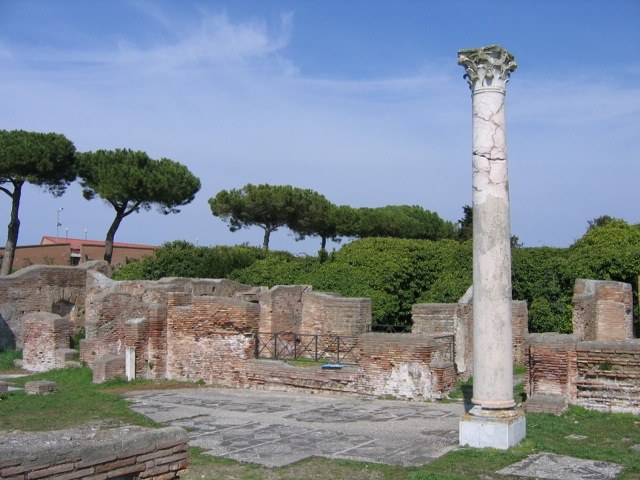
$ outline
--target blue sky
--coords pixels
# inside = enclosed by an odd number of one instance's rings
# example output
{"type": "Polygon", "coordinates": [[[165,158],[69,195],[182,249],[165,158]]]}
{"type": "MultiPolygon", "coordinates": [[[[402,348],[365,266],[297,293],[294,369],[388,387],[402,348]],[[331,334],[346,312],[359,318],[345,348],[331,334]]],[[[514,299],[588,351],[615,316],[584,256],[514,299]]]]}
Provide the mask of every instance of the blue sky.
{"type": "MultiPolygon", "coordinates": [[[[120,148],[143,150],[154,158],[167,157],[187,165],[202,181],[202,191],[177,216],[145,212],[124,219],[115,240],[154,244],[181,238],[202,245],[247,243],[259,246],[263,231],[254,228],[233,233],[210,213],[207,200],[222,189],[240,188],[247,183],[289,184],[318,191],[337,204],[357,206],[420,205],[454,222],[462,216],[462,206],[471,203],[471,100],[456,51],[499,43],[514,54],[519,65],[507,87],[507,123],[513,232],[528,246],[567,246],[584,233],[588,220],[605,214],[640,223],[638,184],[640,171],[640,1],[560,1],[260,0],[254,1],[0,0],[0,128],[60,132],[73,141],[79,151],[120,148]]],[[[75,184],[59,199],[31,187],[22,194],[20,244],[38,243],[41,235],[56,235],[57,210],[62,207],[60,236],[104,238],[114,211],[99,201],[86,202],[75,184]]],[[[317,249],[319,240],[295,243],[286,228],[272,234],[272,248],[311,253],[317,249]]],[[[0,243],[5,243],[9,209],[8,197],[0,197],[0,243]]]]}

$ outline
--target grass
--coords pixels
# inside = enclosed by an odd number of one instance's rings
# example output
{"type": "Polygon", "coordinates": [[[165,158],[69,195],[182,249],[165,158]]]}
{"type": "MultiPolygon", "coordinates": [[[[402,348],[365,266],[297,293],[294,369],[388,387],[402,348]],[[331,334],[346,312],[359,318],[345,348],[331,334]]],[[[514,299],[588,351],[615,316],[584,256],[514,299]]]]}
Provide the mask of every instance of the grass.
{"type": "Polygon", "coordinates": [[[298,367],[320,367],[330,363],[330,361],[325,359],[318,359],[317,361],[313,359],[304,357],[297,357],[299,358],[286,360],[286,363],[298,367]]]}
{"type": "Polygon", "coordinates": [[[526,366],[519,364],[514,364],[513,369],[513,375],[522,375],[526,374],[526,366]]]}
{"type": "MultiPolygon", "coordinates": [[[[640,417],[627,414],[597,413],[574,407],[560,417],[544,414],[527,414],[527,437],[521,444],[507,451],[484,449],[461,448],[446,455],[423,467],[404,467],[320,458],[307,459],[285,467],[272,469],[252,464],[245,464],[222,458],[205,455],[200,448],[191,448],[189,473],[182,478],[186,480],[200,479],[277,480],[310,479],[379,480],[450,480],[496,478],[495,472],[534,453],[545,452],[624,464],[626,468],[618,478],[622,480],[640,479],[640,453],[630,447],[640,444],[640,417]],[[583,435],[585,440],[567,440],[568,435],[583,435]]],[[[10,381],[21,386],[27,381],[38,379],[53,380],[59,385],[59,392],[45,396],[11,393],[0,399],[0,430],[51,430],[71,427],[92,421],[101,421],[114,426],[124,423],[154,427],[159,426],[145,417],[129,410],[127,401],[119,394],[131,390],[175,388],[195,385],[179,382],[133,381],[114,380],[101,385],[91,383],[91,371],[87,368],[61,369],[10,381]]],[[[460,385],[461,397],[471,389],[470,382],[460,385]]]]}
{"type": "Polygon", "coordinates": [[[55,381],[60,391],[47,395],[28,395],[23,392],[11,392],[0,403],[0,429],[31,431],[64,429],[92,421],[101,421],[113,423],[127,423],[152,427],[157,425],[145,417],[130,410],[127,401],[116,393],[109,392],[107,387],[99,386],[92,383],[92,373],[88,367],[53,370],[45,373],[12,379],[11,383],[21,387],[28,381],[45,379],[55,381]]]}
{"type": "Polygon", "coordinates": [[[22,359],[22,350],[8,349],[0,352],[0,372],[10,373],[15,372],[21,370],[17,367],[15,367],[13,361],[17,359],[22,359]]]}

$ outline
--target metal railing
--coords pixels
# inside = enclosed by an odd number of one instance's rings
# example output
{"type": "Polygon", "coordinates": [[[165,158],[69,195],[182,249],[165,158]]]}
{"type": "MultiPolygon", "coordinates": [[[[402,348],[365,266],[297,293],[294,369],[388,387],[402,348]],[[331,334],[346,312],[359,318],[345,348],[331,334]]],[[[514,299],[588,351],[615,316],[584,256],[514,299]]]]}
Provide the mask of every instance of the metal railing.
{"type": "Polygon", "coordinates": [[[265,358],[283,360],[307,359],[315,361],[325,361],[346,364],[356,364],[358,359],[355,349],[357,337],[326,334],[265,333],[254,333],[254,358],[265,358]]]}

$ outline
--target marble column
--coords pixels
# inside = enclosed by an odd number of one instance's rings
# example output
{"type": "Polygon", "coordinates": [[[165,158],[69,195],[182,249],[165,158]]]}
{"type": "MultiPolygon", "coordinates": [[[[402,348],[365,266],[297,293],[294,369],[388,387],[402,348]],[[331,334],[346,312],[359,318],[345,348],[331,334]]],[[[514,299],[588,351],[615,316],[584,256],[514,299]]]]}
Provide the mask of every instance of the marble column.
{"type": "Polygon", "coordinates": [[[473,172],[473,333],[474,365],[473,408],[460,422],[460,444],[478,447],[507,448],[520,442],[525,436],[526,428],[524,416],[515,407],[513,396],[512,312],[510,222],[505,116],[505,102],[506,84],[517,65],[512,54],[499,46],[488,46],[483,48],[458,51],[458,63],[466,69],[465,77],[472,92],[473,172]]]}

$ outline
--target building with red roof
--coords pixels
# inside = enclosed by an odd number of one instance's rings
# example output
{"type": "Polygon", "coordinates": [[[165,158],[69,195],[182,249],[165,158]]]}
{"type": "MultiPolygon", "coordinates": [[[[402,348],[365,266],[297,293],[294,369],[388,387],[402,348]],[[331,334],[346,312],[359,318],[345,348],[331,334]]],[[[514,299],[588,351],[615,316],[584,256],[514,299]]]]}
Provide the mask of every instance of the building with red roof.
{"type": "MultiPolygon", "coordinates": [[[[35,264],[60,265],[77,265],[92,260],[102,260],[105,252],[105,241],[51,236],[43,236],[39,245],[18,246],[15,251],[14,270],[35,264]]],[[[136,260],[148,255],[152,255],[158,246],[118,242],[114,242],[112,265],[125,264],[132,260],[136,260]]],[[[0,248],[0,256],[4,255],[4,248],[0,248]]]]}

